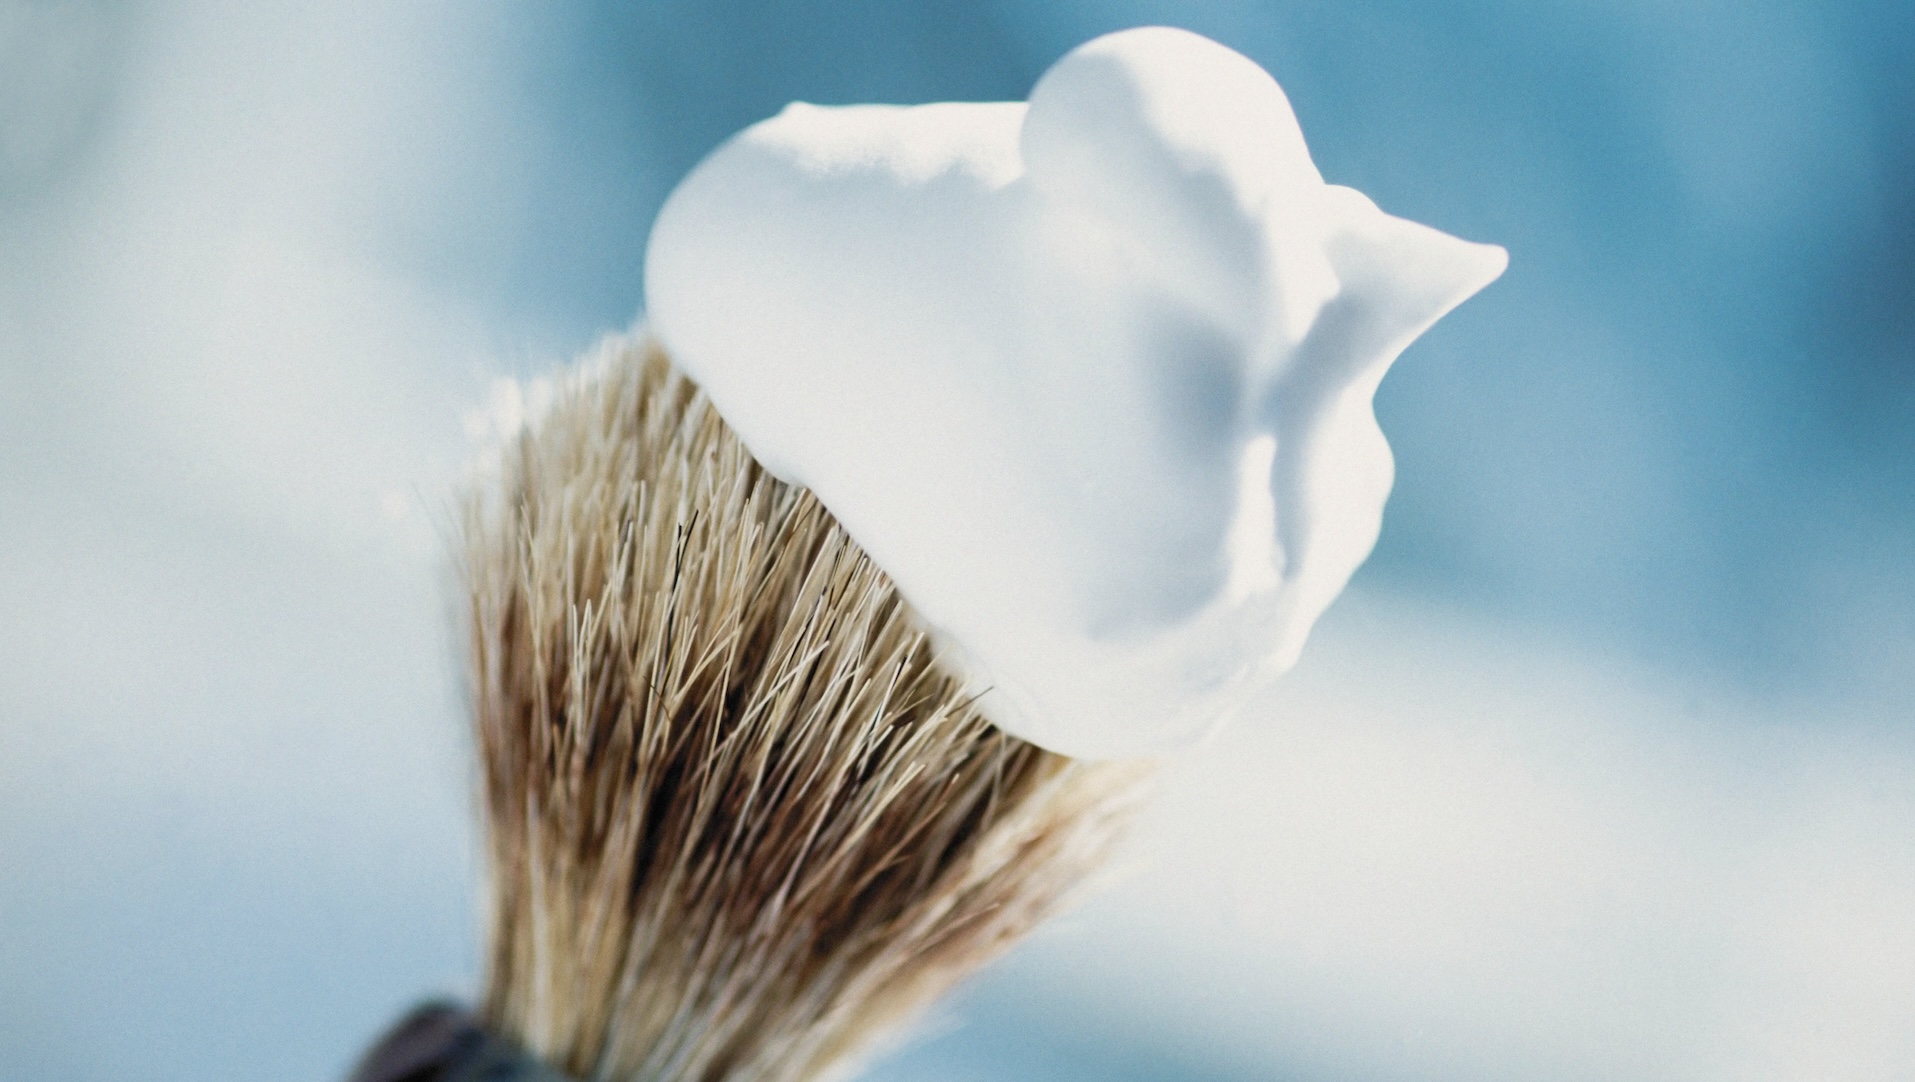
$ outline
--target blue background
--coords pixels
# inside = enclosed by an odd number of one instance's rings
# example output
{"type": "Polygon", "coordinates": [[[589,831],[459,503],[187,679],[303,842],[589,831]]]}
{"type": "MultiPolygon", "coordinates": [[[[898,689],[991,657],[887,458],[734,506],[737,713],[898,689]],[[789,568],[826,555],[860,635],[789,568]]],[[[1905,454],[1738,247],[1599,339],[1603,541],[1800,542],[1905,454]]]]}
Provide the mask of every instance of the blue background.
{"type": "MultiPolygon", "coordinates": [[[[1319,670],[1411,640],[1383,705],[1400,713],[1452,693],[1498,720],[1437,727],[1508,750],[1659,862],[1704,870],[1619,894],[1649,943],[1714,943],[1707,925],[1797,881],[1874,883],[1887,913],[1915,896],[1908,675],[1915,662],[1915,16],[1900,2],[903,2],[305,5],[0,1],[0,797],[0,1076],[45,1079],[337,1078],[369,1034],[412,997],[472,983],[476,926],[467,760],[442,545],[464,444],[458,424],[500,374],[535,378],[639,315],[645,231],[672,183],[720,140],[786,104],[1016,99],[1073,44],[1126,25],[1179,24],[1246,52],[1283,83],[1325,177],[1363,190],[1388,211],[1511,250],[1509,273],[1410,349],[1378,397],[1400,470],[1381,545],[1330,622],[1319,670]],[[1530,721],[1568,696],[1554,683],[1510,702],[1418,685],[1419,658],[1444,671],[1516,673],[1538,657],[1597,672],[1572,695],[1590,727],[1530,721]],[[1708,829],[1626,824],[1679,812],[1705,791],[1708,829]],[[1710,872],[1716,837],[1745,840],[1747,864],[1710,872]],[[1761,817],[1819,808],[1799,838],[1761,817]]],[[[962,995],[947,1029],[874,1073],[891,1080],[1548,1077],[1894,1077],[1915,1067],[1893,1014],[1784,1063],[1754,1035],[1763,1013],[1738,998],[1757,970],[1787,997],[1792,973],[1726,946],[1629,954],[1612,980],[1571,961],[1552,976],[1462,978],[1472,963],[1359,980],[1335,958],[1274,990],[1230,992],[1250,1022],[1225,1024],[1202,965],[1107,966],[1152,919],[1229,953],[1239,933],[1141,889],[1102,904],[962,995]],[[1483,1019],[1569,1017],[1585,984],[1648,1007],[1588,1017],[1601,1060],[1568,1036],[1521,1041],[1483,1019]]],[[[1810,952],[1806,968],[1840,985],[1846,965],[1915,968],[1907,936],[1810,952]]],[[[1402,918],[1436,936],[1485,928],[1467,906],[1402,918]]],[[[1525,943],[1547,961],[1560,936],[1602,945],[1618,925],[1593,920],[1525,943]]],[[[1474,841],[1438,830],[1428,849],[1469,867],[1474,841]]],[[[1809,891],[1800,923],[1848,920],[1809,891]]],[[[1908,986],[1884,977],[1875,1003],[1915,1005],[1908,986]]],[[[1375,856],[1381,898],[1397,866],[1375,856]]]]}

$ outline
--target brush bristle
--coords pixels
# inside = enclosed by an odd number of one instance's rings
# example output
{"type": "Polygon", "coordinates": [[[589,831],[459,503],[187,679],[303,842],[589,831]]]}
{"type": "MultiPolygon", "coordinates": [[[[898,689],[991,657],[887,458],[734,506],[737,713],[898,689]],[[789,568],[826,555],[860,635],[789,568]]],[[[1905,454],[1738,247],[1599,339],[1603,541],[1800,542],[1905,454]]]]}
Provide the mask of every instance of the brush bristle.
{"type": "Polygon", "coordinates": [[[553,407],[507,449],[498,492],[476,494],[466,514],[474,701],[489,829],[491,931],[482,1013],[488,1025],[581,1079],[671,1082],[791,1082],[836,1076],[880,1039],[1051,913],[1104,858],[1140,791],[1138,767],[1079,763],[1009,736],[988,723],[937,663],[928,639],[888,580],[808,491],[779,482],[760,468],[702,395],[651,343],[612,341],[561,390],[553,407]]]}

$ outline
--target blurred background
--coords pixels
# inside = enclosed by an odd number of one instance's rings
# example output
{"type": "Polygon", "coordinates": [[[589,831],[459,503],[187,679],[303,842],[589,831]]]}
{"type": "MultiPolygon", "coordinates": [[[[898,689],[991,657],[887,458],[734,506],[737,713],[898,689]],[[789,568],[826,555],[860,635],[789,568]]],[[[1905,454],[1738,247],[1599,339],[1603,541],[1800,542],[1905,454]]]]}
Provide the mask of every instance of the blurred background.
{"type": "Polygon", "coordinates": [[[1909,1079],[1915,1068],[1915,420],[1915,23],[1904,0],[1067,0],[313,4],[0,0],[0,1077],[58,1080],[334,1079],[406,1003],[476,982],[475,839],[447,542],[461,466],[515,379],[537,378],[640,314],[645,233],[669,186],[722,138],[787,103],[1015,99],[1067,48],[1108,29],[1163,22],[1200,31],[1257,59],[1287,88],[1322,172],[1399,214],[1511,250],[1510,272],[1412,347],[1385,384],[1377,407],[1400,467],[1381,545],[1283,685],[1214,745],[1178,763],[1114,884],[956,997],[925,1035],[873,1068],[876,1082],[1099,1080],[1909,1079]]]}

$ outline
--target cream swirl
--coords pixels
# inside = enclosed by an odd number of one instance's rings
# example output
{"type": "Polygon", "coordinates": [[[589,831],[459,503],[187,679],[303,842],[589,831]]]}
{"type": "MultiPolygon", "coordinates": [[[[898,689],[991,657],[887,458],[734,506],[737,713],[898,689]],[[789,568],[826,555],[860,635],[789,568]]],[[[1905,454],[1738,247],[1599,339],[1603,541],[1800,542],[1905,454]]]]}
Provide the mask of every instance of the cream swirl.
{"type": "Polygon", "coordinates": [[[771,471],[812,489],[897,583],[1000,727],[1058,752],[1097,757],[1157,752],[1197,737],[1295,659],[1312,625],[1375,544],[1394,466],[1370,403],[1387,366],[1425,328],[1502,272],[1506,253],[1385,214],[1360,193],[1321,180],[1281,88],[1248,58],[1187,31],[1148,27],[1104,36],[1071,51],[1042,77],[1027,103],[822,107],[797,104],[727,141],[682,181],[658,217],[647,253],[647,315],[654,331],[771,471]]]}

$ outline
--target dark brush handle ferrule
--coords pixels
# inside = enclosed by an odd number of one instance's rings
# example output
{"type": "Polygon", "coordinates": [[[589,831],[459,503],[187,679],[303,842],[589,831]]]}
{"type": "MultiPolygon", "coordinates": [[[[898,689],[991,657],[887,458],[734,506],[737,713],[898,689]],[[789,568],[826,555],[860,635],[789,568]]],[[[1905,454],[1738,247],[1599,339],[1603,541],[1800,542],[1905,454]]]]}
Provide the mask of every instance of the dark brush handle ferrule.
{"type": "Polygon", "coordinates": [[[361,1062],[348,1082],[575,1082],[570,1077],[551,1068],[511,1042],[489,1032],[466,1010],[450,1003],[428,1003],[412,1011],[379,1041],[361,1062]]]}

